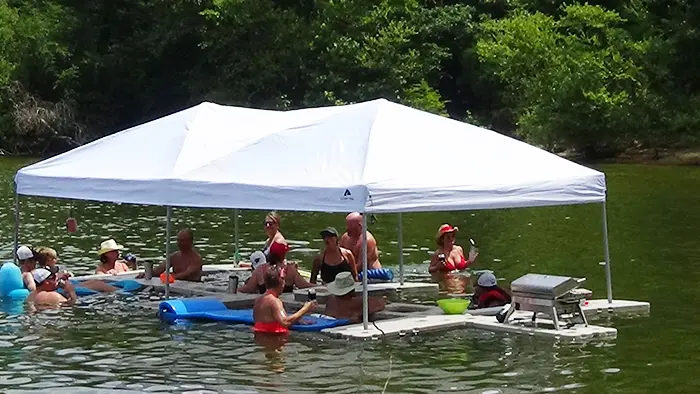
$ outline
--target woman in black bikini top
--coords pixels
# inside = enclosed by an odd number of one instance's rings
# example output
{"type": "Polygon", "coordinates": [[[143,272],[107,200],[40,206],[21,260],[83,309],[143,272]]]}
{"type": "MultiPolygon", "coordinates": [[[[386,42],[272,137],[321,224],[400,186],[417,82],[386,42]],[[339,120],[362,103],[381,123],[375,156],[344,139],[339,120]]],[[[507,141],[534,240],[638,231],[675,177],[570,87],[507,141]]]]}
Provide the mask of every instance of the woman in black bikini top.
{"type": "Polygon", "coordinates": [[[357,280],[357,275],[355,259],[351,251],[340,247],[338,244],[338,234],[335,228],[329,227],[320,232],[325,245],[323,252],[314,259],[313,266],[310,279],[311,283],[315,283],[319,274],[323,283],[329,283],[334,281],[337,274],[341,272],[350,272],[355,280],[357,280]]]}

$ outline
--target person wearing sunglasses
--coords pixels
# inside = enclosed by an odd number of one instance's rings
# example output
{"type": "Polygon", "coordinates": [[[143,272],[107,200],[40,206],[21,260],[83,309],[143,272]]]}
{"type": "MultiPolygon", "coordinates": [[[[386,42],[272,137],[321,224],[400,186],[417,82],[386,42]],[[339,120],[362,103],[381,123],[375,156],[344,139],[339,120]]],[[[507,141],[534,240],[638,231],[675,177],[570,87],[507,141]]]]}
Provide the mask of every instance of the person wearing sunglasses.
{"type": "Polygon", "coordinates": [[[64,304],[71,305],[75,303],[77,299],[74,287],[69,281],[63,280],[59,280],[55,274],[46,268],[39,268],[31,272],[35,283],[35,290],[29,293],[26,301],[31,304],[38,305],[45,305],[58,306],[64,304]],[[56,291],[60,288],[63,289],[67,298],[56,291]]]}
{"type": "Polygon", "coordinates": [[[280,231],[281,218],[279,214],[274,211],[270,211],[266,216],[264,222],[264,230],[267,236],[264,246],[262,251],[266,258],[269,258],[270,249],[272,244],[279,243],[287,245],[287,241],[283,235],[280,231]]]}

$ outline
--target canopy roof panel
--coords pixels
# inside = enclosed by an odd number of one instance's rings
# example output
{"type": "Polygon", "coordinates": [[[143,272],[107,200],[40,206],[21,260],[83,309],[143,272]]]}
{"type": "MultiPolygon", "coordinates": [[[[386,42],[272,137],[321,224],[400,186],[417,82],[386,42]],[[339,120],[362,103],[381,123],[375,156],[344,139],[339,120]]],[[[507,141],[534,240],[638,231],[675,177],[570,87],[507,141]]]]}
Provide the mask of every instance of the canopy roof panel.
{"type": "Polygon", "coordinates": [[[495,132],[379,99],[352,105],[285,111],[273,111],[223,106],[205,103],[98,140],[55,157],[20,169],[15,178],[19,194],[74,199],[171,206],[342,212],[353,211],[392,212],[481,209],[602,202],[605,198],[604,174],[495,132]]]}

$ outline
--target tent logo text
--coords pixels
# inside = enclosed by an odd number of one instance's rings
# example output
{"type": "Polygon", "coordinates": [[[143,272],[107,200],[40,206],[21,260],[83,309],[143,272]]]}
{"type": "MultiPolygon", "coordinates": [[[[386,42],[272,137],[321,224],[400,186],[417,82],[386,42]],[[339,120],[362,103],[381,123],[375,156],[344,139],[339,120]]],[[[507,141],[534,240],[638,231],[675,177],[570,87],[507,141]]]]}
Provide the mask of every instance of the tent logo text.
{"type": "Polygon", "coordinates": [[[343,198],[342,196],[341,200],[354,200],[354,197],[353,199],[352,194],[349,189],[346,189],[344,193],[343,194],[343,198]]]}

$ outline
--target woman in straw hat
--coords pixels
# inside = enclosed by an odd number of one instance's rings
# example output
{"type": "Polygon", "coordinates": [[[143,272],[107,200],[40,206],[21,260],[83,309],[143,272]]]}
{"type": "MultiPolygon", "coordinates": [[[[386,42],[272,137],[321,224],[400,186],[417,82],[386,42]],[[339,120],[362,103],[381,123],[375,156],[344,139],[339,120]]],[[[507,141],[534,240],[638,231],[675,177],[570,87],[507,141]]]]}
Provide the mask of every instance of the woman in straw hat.
{"type": "MultiPolygon", "coordinates": [[[[362,297],[357,294],[355,288],[356,283],[350,272],[344,271],[337,274],[334,281],[328,283],[327,288],[331,295],[328,299],[326,305],[325,314],[336,318],[347,319],[354,323],[362,321],[363,306],[362,303],[362,297]]],[[[368,300],[368,313],[371,317],[375,313],[384,309],[386,304],[385,299],[370,297],[368,300]]]]}
{"type": "Polygon", "coordinates": [[[96,272],[98,274],[110,274],[115,275],[119,273],[127,272],[130,270],[128,265],[124,261],[119,259],[120,255],[119,251],[123,249],[123,246],[116,243],[115,239],[109,239],[101,243],[98,254],[101,264],[97,267],[96,272]]]}

